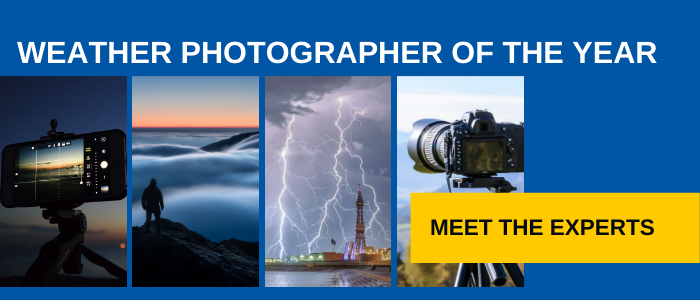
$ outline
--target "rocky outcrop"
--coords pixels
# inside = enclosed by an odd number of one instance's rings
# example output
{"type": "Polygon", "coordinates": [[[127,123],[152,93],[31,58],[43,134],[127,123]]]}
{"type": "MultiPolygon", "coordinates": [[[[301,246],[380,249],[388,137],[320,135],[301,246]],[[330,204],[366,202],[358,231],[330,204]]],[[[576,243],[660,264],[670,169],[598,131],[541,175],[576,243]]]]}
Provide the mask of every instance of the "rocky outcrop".
{"type": "Polygon", "coordinates": [[[161,219],[162,234],[156,234],[152,223],[151,233],[146,233],[144,227],[136,226],[132,228],[132,286],[155,287],[167,286],[172,287],[253,286],[258,286],[259,282],[258,243],[251,243],[233,239],[218,243],[212,242],[196,232],[189,230],[182,224],[165,219],[161,219]]]}
{"type": "Polygon", "coordinates": [[[199,149],[209,152],[222,152],[235,147],[239,148],[239,150],[248,149],[257,149],[259,145],[258,144],[257,140],[259,132],[255,132],[241,133],[230,138],[223,140],[204,146],[199,149]]]}
{"type": "Polygon", "coordinates": [[[245,253],[245,254],[255,258],[257,260],[259,257],[259,242],[254,243],[248,242],[243,241],[232,238],[233,239],[225,240],[219,243],[228,249],[237,253],[245,253]]]}

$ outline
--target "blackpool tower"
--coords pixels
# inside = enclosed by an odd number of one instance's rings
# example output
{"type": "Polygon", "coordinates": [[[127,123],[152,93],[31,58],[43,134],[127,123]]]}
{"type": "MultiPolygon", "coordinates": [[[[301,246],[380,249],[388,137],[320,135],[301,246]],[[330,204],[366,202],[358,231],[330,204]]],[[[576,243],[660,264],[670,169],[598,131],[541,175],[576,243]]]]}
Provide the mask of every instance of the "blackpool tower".
{"type": "Polygon", "coordinates": [[[359,254],[363,254],[366,246],[365,241],[365,227],[363,219],[363,208],[364,204],[361,192],[361,189],[358,183],[358,193],[356,203],[357,211],[357,215],[355,229],[355,239],[354,246],[357,250],[353,252],[353,256],[355,253],[359,254]]]}

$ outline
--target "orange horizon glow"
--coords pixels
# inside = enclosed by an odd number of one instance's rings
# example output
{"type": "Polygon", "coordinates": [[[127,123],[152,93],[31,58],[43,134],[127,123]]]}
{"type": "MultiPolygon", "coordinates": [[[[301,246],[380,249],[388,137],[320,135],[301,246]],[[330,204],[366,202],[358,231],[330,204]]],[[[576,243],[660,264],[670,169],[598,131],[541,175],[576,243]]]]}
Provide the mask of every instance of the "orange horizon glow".
{"type": "Polygon", "coordinates": [[[186,120],[186,123],[181,120],[172,120],[173,118],[146,118],[139,116],[133,116],[132,119],[131,127],[136,128],[241,128],[260,127],[257,114],[253,117],[247,118],[242,120],[240,119],[236,122],[232,122],[231,119],[222,120],[219,118],[208,119],[186,120]]]}
{"type": "Polygon", "coordinates": [[[133,126],[132,124],[132,128],[258,128],[260,127],[256,124],[257,125],[245,126],[133,126]]]}

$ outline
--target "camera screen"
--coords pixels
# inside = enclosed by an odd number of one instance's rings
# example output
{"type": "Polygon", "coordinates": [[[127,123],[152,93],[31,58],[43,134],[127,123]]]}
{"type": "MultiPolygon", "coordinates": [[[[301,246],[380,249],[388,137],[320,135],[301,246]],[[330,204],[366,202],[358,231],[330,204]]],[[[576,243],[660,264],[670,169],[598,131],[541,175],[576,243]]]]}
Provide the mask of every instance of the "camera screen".
{"type": "Polygon", "coordinates": [[[500,141],[495,141],[493,142],[468,142],[464,143],[464,154],[463,158],[465,162],[465,172],[490,172],[503,171],[503,143],[500,141]]]}
{"type": "Polygon", "coordinates": [[[70,140],[45,142],[27,146],[18,147],[15,153],[15,165],[13,198],[14,202],[23,202],[61,200],[109,195],[109,177],[108,164],[109,158],[108,136],[96,136],[70,140]]]}

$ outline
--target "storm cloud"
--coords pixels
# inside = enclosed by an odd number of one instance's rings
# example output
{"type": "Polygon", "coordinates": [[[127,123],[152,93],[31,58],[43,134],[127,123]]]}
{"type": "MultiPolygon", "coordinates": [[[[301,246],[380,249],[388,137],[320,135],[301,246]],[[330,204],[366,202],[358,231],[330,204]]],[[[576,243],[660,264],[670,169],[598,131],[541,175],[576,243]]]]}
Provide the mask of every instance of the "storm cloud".
{"type": "Polygon", "coordinates": [[[305,115],[314,113],[314,109],[308,106],[321,100],[328,94],[349,83],[352,77],[321,77],[265,77],[265,96],[266,100],[265,109],[265,119],[275,126],[281,127],[287,124],[286,115],[305,115]]]}

